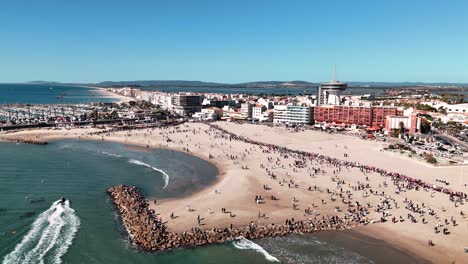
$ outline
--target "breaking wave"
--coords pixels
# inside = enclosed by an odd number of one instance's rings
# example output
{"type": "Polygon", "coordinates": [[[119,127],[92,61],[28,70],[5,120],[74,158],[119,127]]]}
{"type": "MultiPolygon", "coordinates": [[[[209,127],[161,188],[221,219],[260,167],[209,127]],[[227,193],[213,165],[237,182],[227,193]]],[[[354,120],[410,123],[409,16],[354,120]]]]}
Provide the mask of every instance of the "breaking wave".
{"type": "Polygon", "coordinates": [[[233,241],[233,245],[238,249],[242,249],[253,250],[264,255],[267,260],[273,262],[280,262],[277,258],[269,254],[267,251],[257,244],[243,237],[237,237],[235,241],[233,241]]]}
{"type": "Polygon", "coordinates": [[[145,163],[138,160],[130,159],[129,162],[133,164],[143,166],[159,172],[162,173],[162,174],[164,178],[164,184],[163,189],[164,189],[168,186],[169,182],[169,175],[162,170],[151,166],[151,165],[145,163]]]}
{"type": "Polygon", "coordinates": [[[102,151],[101,153],[106,155],[119,158],[123,156],[119,155],[107,152],[106,151],[102,151]]]}
{"type": "Polygon", "coordinates": [[[32,227],[19,244],[17,244],[12,252],[5,256],[3,264],[12,264],[21,263],[28,264],[37,263],[41,264],[46,263],[53,263],[58,264],[62,262],[61,258],[67,251],[70,246],[79,227],[80,221],[74,210],[71,208],[68,200],[62,205],[59,200],[53,203],[50,208],[39,215],[37,219],[33,222],[32,227]]]}

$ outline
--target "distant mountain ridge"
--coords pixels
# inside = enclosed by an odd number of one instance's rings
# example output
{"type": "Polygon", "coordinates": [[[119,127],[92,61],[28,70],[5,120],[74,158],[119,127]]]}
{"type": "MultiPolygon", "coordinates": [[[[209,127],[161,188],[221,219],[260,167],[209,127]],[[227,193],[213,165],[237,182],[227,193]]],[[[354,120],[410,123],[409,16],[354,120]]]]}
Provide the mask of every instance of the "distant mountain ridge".
{"type": "Polygon", "coordinates": [[[106,81],[98,83],[95,85],[106,86],[129,86],[133,85],[144,86],[224,86],[228,84],[210,82],[196,81],[174,80],[142,80],[140,81],[106,81]]]}
{"type": "MultiPolygon", "coordinates": [[[[114,87],[130,86],[139,87],[218,87],[233,87],[231,88],[242,87],[259,88],[292,87],[313,87],[318,86],[321,82],[310,82],[298,80],[292,81],[260,81],[240,83],[231,84],[227,83],[222,83],[198,81],[176,80],[137,80],[135,81],[105,81],[97,83],[65,83],[46,81],[38,81],[24,82],[27,84],[56,85],[76,85],[91,86],[114,87]]],[[[436,83],[414,82],[368,82],[350,81],[352,82],[347,82],[350,87],[403,87],[426,86],[445,86],[468,87],[468,83],[456,83],[440,82],[436,83]]]]}
{"type": "Polygon", "coordinates": [[[98,83],[95,85],[104,86],[181,86],[204,87],[246,87],[281,86],[289,85],[306,86],[315,86],[316,84],[308,82],[302,81],[293,81],[289,82],[285,81],[261,81],[241,83],[233,84],[196,81],[172,80],[144,80],[142,81],[107,81],[98,83]]]}

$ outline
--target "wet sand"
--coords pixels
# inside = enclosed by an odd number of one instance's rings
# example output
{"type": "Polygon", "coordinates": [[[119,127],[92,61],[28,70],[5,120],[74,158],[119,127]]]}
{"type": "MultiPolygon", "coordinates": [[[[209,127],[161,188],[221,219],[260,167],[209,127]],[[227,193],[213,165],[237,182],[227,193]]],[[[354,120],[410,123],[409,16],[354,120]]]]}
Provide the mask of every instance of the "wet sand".
{"type": "Polygon", "coordinates": [[[153,150],[150,148],[144,147],[136,145],[125,145],[125,148],[129,150],[137,151],[142,152],[150,152],[153,150]]]}
{"type": "Polygon", "coordinates": [[[354,252],[369,259],[375,263],[384,264],[404,263],[407,264],[423,264],[432,263],[429,260],[416,255],[402,248],[399,248],[381,239],[366,235],[358,231],[360,227],[352,230],[336,231],[325,232],[317,233],[312,235],[320,240],[346,249],[354,252]]]}

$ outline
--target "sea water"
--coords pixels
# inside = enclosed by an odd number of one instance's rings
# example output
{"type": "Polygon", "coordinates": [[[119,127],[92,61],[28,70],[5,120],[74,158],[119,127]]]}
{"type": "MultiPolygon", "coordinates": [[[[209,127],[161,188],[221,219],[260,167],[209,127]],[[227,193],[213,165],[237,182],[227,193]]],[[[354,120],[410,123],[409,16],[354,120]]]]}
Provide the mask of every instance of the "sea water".
{"type": "MultiPolygon", "coordinates": [[[[377,250],[361,242],[365,247],[360,251],[342,244],[334,244],[334,238],[321,238],[315,235],[297,235],[278,238],[269,238],[252,241],[242,238],[220,245],[203,246],[199,248],[174,250],[170,252],[148,253],[140,251],[131,246],[114,207],[105,192],[108,187],[120,184],[134,185],[141,189],[144,195],[156,199],[188,195],[214,182],[218,172],[216,168],[206,161],[180,152],[158,149],[146,151],[139,151],[121,144],[108,142],[67,140],[51,142],[46,146],[9,143],[0,143],[0,261],[6,264],[13,263],[204,263],[379,263],[372,259],[377,250]],[[62,196],[68,201],[62,205],[57,200],[62,196]]],[[[380,251],[387,251],[391,248],[382,247],[380,251]]],[[[390,252],[398,255],[397,251],[390,252]]],[[[411,261],[404,263],[417,263],[411,261]]]]}
{"type": "Polygon", "coordinates": [[[105,102],[113,102],[118,100],[106,97],[101,94],[96,89],[83,87],[62,85],[23,84],[0,84],[0,104],[73,104],[82,103],[105,102]]]}

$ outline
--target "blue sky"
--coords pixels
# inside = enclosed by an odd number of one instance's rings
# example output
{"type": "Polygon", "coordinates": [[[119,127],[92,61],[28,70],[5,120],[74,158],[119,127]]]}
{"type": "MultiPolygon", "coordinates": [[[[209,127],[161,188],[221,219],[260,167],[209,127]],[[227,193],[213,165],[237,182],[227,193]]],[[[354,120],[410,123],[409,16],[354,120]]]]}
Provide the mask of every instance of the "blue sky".
{"type": "Polygon", "coordinates": [[[36,80],[49,80],[69,82],[96,82],[108,80],[196,80],[233,83],[262,80],[291,80],[324,81],[332,78],[333,64],[337,65],[339,79],[347,81],[414,81],[437,82],[468,82],[468,1],[372,0],[284,1],[264,0],[209,1],[199,0],[186,1],[178,0],[153,1],[85,0],[75,1],[29,0],[1,0],[0,5],[0,82],[16,82],[36,80]]]}

